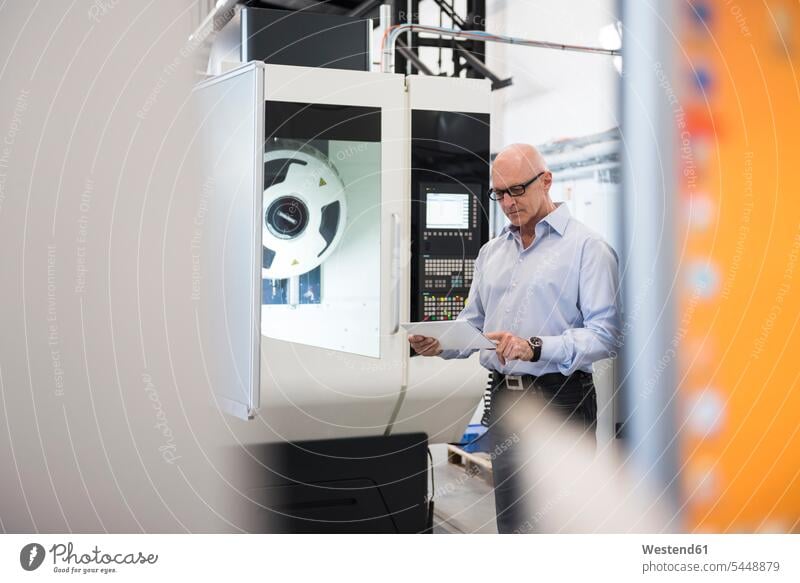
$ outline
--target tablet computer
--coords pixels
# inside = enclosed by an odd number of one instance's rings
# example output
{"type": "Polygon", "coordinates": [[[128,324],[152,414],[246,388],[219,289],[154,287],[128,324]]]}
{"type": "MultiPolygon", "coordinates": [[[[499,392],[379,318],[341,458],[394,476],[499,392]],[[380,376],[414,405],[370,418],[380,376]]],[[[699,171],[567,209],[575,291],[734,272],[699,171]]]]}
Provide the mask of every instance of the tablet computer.
{"type": "Polygon", "coordinates": [[[496,347],[495,343],[487,338],[476,328],[466,320],[450,320],[446,321],[403,323],[402,325],[410,335],[420,335],[438,339],[443,350],[492,349],[496,347]]]}

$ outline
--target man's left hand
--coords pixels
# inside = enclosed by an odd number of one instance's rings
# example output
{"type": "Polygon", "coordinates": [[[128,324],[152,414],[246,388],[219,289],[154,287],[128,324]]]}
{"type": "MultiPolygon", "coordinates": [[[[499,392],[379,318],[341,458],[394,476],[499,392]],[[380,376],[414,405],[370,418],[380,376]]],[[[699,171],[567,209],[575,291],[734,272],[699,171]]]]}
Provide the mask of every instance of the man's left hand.
{"type": "Polygon", "coordinates": [[[508,332],[494,332],[485,334],[487,338],[497,342],[496,353],[501,365],[505,365],[506,361],[511,360],[520,360],[529,361],[533,356],[533,352],[526,339],[515,336],[508,332]]]}

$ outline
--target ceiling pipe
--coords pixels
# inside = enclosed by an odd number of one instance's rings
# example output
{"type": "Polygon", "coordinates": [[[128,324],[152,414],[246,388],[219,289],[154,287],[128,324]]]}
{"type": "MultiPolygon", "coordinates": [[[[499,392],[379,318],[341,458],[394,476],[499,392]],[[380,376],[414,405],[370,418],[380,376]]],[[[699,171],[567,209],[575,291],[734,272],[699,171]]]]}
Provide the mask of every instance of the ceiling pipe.
{"type": "Polygon", "coordinates": [[[577,52],[591,53],[612,56],[620,56],[622,51],[618,50],[533,40],[494,34],[483,31],[458,30],[419,24],[403,24],[392,27],[383,35],[382,46],[381,72],[394,73],[394,60],[395,46],[400,35],[407,32],[424,32],[452,38],[458,40],[479,40],[485,42],[494,42],[498,43],[577,52]]]}

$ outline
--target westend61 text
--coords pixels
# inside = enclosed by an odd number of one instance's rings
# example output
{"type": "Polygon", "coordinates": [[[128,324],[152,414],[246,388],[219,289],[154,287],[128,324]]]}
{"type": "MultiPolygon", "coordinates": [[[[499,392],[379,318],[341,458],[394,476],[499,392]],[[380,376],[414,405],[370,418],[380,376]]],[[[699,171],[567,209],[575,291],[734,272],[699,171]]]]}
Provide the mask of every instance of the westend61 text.
{"type": "Polygon", "coordinates": [[[703,545],[695,544],[696,545],[680,546],[676,546],[668,545],[664,546],[646,545],[642,545],[643,553],[647,555],[652,554],[682,555],[687,554],[692,555],[701,554],[708,555],[708,550],[707,545],[703,545]]]}

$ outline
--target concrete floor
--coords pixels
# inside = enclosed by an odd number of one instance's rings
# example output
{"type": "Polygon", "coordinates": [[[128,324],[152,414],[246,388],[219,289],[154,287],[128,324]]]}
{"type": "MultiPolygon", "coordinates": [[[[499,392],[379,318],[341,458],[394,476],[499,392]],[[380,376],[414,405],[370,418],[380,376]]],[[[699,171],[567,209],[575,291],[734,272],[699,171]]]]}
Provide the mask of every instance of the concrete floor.
{"type": "Polygon", "coordinates": [[[434,499],[434,533],[440,534],[455,533],[496,533],[494,498],[490,473],[482,471],[474,475],[465,471],[464,467],[447,462],[446,445],[439,444],[430,446],[433,458],[434,499]]]}

